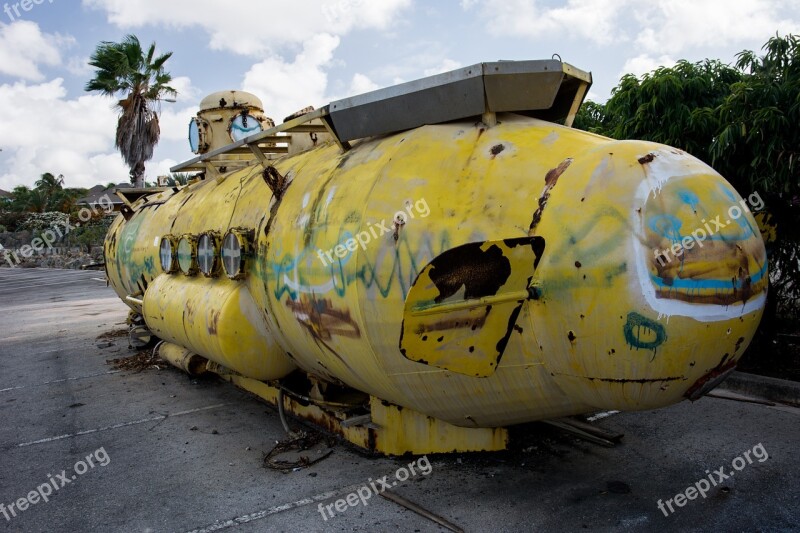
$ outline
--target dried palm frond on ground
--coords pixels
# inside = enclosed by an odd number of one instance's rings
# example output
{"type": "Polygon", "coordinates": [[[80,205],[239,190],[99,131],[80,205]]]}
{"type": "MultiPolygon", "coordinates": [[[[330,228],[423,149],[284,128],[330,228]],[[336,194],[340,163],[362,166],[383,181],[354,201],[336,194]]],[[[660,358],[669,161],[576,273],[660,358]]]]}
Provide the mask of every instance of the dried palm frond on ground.
{"type": "Polygon", "coordinates": [[[112,365],[114,369],[121,370],[131,370],[139,372],[149,369],[155,369],[160,370],[171,366],[165,361],[156,355],[153,350],[147,349],[139,352],[131,356],[121,358],[106,360],[106,363],[112,365]]]}
{"type": "Polygon", "coordinates": [[[112,339],[120,337],[124,337],[128,335],[128,328],[123,328],[121,329],[113,330],[105,332],[97,336],[95,340],[101,340],[112,339]]]}
{"type": "Polygon", "coordinates": [[[335,445],[335,440],[325,438],[322,434],[312,431],[299,431],[291,434],[285,439],[276,443],[275,447],[264,455],[263,461],[264,467],[281,471],[286,473],[306,468],[327,458],[334,452],[331,448],[335,445]],[[304,456],[300,454],[304,451],[310,452],[304,456]]]}

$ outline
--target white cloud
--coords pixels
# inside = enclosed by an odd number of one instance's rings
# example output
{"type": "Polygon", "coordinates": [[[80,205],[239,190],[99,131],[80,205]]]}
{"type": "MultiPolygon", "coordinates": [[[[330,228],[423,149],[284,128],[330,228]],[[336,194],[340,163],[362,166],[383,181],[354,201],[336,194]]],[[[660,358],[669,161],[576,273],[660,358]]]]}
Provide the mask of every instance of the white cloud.
{"type": "Polygon", "coordinates": [[[425,76],[430,76],[450,71],[457,69],[463,65],[459,62],[448,58],[444,58],[440,64],[436,66],[426,69],[423,72],[425,76]]]}
{"type": "Polygon", "coordinates": [[[39,65],[53,66],[61,63],[60,49],[71,46],[75,42],[73,38],[56,34],[43,34],[36,23],[28,21],[19,21],[9,24],[0,23],[0,73],[19,78],[32,81],[41,81],[45,77],[39,69],[39,65]]]}
{"type": "MultiPolygon", "coordinates": [[[[279,122],[286,116],[309,105],[318,106],[327,104],[328,70],[337,63],[332,54],[339,44],[339,37],[357,29],[385,29],[397,22],[399,14],[411,5],[411,0],[329,0],[325,1],[301,0],[278,4],[254,0],[240,0],[234,6],[213,0],[174,0],[170,2],[155,0],[83,0],[84,5],[106,12],[110,23],[124,29],[148,26],[159,26],[175,29],[200,28],[210,35],[210,48],[266,58],[251,66],[244,76],[243,89],[257,95],[264,103],[266,114],[279,122]]],[[[161,118],[163,136],[167,139],[184,139],[188,117],[197,111],[188,107],[177,114],[165,108],[161,118]]],[[[201,95],[192,87],[189,78],[175,78],[172,85],[179,91],[178,103],[194,103],[201,95]]],[[[355,74],[350,89],[360,93],[377,87],[365,74],[355,74]]]]}
{"type": "Polygon", "coordinates": [[[784,2],[777,0],[656,0],[636,9],[636,19],[644,25],[635,43],[648,52],[656,54],[676,54],[697,46],[720,46],[752,40],[764,41],[777,31],[782,34],[799,31],[800,23],[788,17],[798,15],[795,10],[788,11],[782,16],[780,12],[784,2]]]}
{"type": "Polygon", "coordinates": [[[366,93],[380,88],[380,86],[374,82],[367,76],[363,74],[357,73],[353,76],[348,92],[348,96],[351,96],[366,93]]]}
{"type": "Polygon", "coordinates": [[[585,97],[585,101],[590,101],[594,102],[601,103],[605,101],[605,98],[599,94],[591,90],[589,90],[585,97]]]}
{"type": "Polygon", "coordinates": [[[170,168],[178,164],[179,162],[169,158],[151,162],[147,165],[147,174],[146,179],[147,181],[156,182],[157,177],[166,175],[167,176],[171,175],[170,168]]]}
{"type": "Polygon", "coordinates": [[[239,0],[233,4],[216,0],[174,0],[167,2],[159,0],[83,0],[84,5],[106,11],[109,22],[123,29],[128,29],[154,25],[180,29],[200,27],[210,34],[210,48],[220,50],[227,50],[246,55],[259,55],[269,53],[279,46],[304,43],[318,34],[344,35],[352,30],[365,28],[384,29],[406,8],[411,5],[411,0],[329,0],[322,2],[311,0],[299,0],[277,3],[260,0],[239,0]]]}
{"type": "Polygon", "coordinates": [[[3,119],[0,135],[0,146],[3,150],[4,168],[0,178],[0,188],[8,190],[19,184],[31,185],[44,171],[64,175],[68,186],[91,186],[99,182],[127,180],[128,170],[113,147],[117,113],[112,107],[114,100],[96,95],[84,95],[72,100],[67,99],[62,79],[58,78],[45,83],[30,85],[25,82],[0,85],[0,115],[3,119]]]}
{"type": "Polygon", "coordinates": [[[90,57],[85,57],[73,56],[68,59],[66,66],[67,71],[74,76],[88,79],[92,76],[94,72],[93,68],[89,65],[90,57]]]}
{"type": "Polygon", "coordinates": [[[265,113],[279,123],[288,115],[310,105],[317,107],[328,103],[325,95],[327,84],[327,74],[325,69],[340,41],[338,37],[327,34],[319,34],[306,41],[301,52],[290,63],[278,56],[274,56],[253,65],[244,76],[243,88],[259,97],[264,104],[265,113]]]}
{"type": "Polygon", "coordinates": [[[200,90],[196,87],[194,87],[190,78],[186,76],[179,76],[173,78],[169,85],[177,91],[178,93],[176,100],[178,102],[192,102],[197,100],[202,95],[200,90]]]}
{"type": "Polygon", "coordinates": [[[667,55],[662,55],[658,58],[651,57],[647,54],[641,54],[633,58],[628,59],[625,63],[619,75],[620,77],[625,74],[633,74],[639,77],[644,74],[652,71],[662,66],[667,67],[675,66],[676,61],[667,55]]]}
{"type": "MultiPolygon", "coordinates": [[[[481,4],[481,15],[487,19],[490,33],[499,36],[514,35],[538,39],[560,37],[571,35],[597,43],[605,44],[625,38],[619,27],[615,25],[617,17],[630,0],[568,0],[565,5],[557,7],[540,6],[538,0],[490,0],[481,4]]],[[[463,1],[462,8],[468,10],[473,8],[478,3],[470,1],[463,1]]]]}
{"type": "Polygon", "coordinates": [[[572,37],[602,45],[607,45],[634,40],[637,47],[634,53],[646,52],[652,56],[673,56],[699,46],[714,47],[748,44],[754,40],[762,42],[777,31],[781,34],[800,32],[800,22],[797,17],[796,3],[783,0],[655,0],[646,3],[633,0],[570,0],[554,6],[541,0],[490,0],[480,3],[469,0],[461,0],[463,10],[477,9],[480,16],[485,19],[489,32],[498,37],[511,35],[549,42],[566,37],[572,37]]]}
{"type": "Polygon", "coordinates": [[[455,60],[449,58],[450,50],[442,42],[430,40],[418,40],[408,46],[409,51],[397,61],[385,63],[369,73],[371,79],[386,80],[386,83],[399,84],[411,80],[459,68],[463,65],[455,60]]]}
{"type": "Polygon", "coordinates": [[[190,119],[196,115],[199,109],[198,105],[191,106],[176,110],[173,104],[163,104],[159,119],[159,123],[161,131],[161,140],[185,141],[188,151],[188,127],[190,119]]]}

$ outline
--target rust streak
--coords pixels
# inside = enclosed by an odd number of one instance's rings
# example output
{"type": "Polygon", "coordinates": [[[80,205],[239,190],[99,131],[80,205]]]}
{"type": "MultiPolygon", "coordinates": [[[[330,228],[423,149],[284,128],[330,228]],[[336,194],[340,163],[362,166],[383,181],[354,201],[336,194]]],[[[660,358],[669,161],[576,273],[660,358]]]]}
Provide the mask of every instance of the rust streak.
{"type": "Polygon", "coordinates": [[[547,187],[551,188],[555,186],[559,178],[566,170],[569,167],[573,160],[572,158],[568,158],[563,161],[556,167],[548,171],[545,177],[545,182],[547,187]]]}
{"type": "Polygon", "coordinates": [[[529,229],[528,235],[532,237],[535,233],[535,229],[541,219],[542,214],[549,198],[551,189],[555,186],[559,178],[571,164],[573,160],[572,158],[567,158],[556,167],[548,171],[545,177],[545,187],[538,201],[538,207],[533,216],[529,229]]]}
{"type": "Polygon", "coordinates": [[[604,378],[588,377],[587,379],[593,381],[597,380],[598,381],[614,383],[640,383],[640,384],[661,382],[672,381],[678,381],[686,378],[682,377],[651,378],[649,379],[626,379],[608,378],[604,378]]]}
{"type": "Polygon", "coordinates": [[[414,332],[419,335],[428,332],[450,330],[460,328],[468,328],[473,331],[478,328],[482,328],[485,322],[487,315],[486,315],[472,319],[472,318],[453,319],[440,321],[435,323],[425,324],[418,325],[414,332]]]}
{"type": "Polygon", "coordinates": [[[651,153],[648,153],[648,154],[638,159],[638,162],[643,165],[652,162],[655,158],[655,154],[651,153]]]}

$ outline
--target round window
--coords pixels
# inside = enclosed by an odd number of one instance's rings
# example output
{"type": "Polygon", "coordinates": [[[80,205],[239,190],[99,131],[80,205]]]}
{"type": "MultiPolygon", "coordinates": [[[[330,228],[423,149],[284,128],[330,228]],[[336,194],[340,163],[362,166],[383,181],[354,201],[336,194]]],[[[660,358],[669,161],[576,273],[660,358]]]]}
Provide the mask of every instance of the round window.
{"type": "Polygon", "coordinates": [[[197,273],[198,268],[197,268],[196,245],[194,237],[190,235],[183,235],[180,240],[177,247],[177,257],[180,270],[186,275],[193,275],[197,273]]]}
{"type": "Polygon", "coordinates": [[[223,267],[227,276],[232,279],[237,279],[242,277],[244,273],[244,260],[246,241],[245,235],[235,230],[231,230],[225,236],[222,244],[221,255],[223,267]]]}
{"type": "Polygon", "coordinates": [[[163,236],[160,242],[159,251],[160,264],[163,271],[167,273],[174,273],[177,268],[177,263],[175,259],[175,250],[174,239],[170,236],[163,236]]]}
{"type": "Polygon", "coordinates": [[[189,127],[188,138],[191,149],[193,153],[199,153],[200,143],[200,130],[197,118],[193,118],[190,120],[189,127]]]}
{"type": "Polygon", "coordinates": [[[235,142],[262,131],[261,123],[256,118],[249,114],[244,113],[235,116],[230,125],[230,133],[231,139],[235,142]]]}
{"type": "Polygon", "coordinates": [[[218,270],[219,262],[217,238],[212,233],[205,233],[199,237],[197,248],[197,260],[200,272],[207,277],[215,276],[218,270]]]}

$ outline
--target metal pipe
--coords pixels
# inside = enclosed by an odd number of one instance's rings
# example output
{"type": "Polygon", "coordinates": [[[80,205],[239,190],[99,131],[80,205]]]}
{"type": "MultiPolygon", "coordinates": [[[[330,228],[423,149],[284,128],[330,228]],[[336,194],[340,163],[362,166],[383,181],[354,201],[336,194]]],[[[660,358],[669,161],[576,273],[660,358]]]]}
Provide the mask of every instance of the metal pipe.
{"type": "Polygon", "coordinates": [[[178,345],[162,341],[155,347],[158,348],[158,355],[169,363],[193,376],[198,376],[206,372],[208,360],[178,345]]]}
{"type": "Polygon", "coordinates": [[[357,403],[351,404],[347,403],[316,399],[302,395],[284,387],[283,385],[279,384],[277,386],[281,392],[283,392],[299,400],[327,407],[342,408],[349,408],[358,407],[362,405],[357,403]]]}
{"type": "Polygon", "coordinates": [[[140,306],[144,306],[144,301],[139,299],[140,298],[134,298],[133,295],[129,294],[129,295],[125,297],[125,301],[129,303],[135,304],[140,306]]]}

